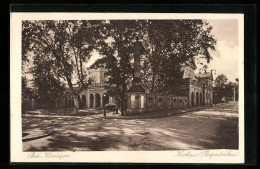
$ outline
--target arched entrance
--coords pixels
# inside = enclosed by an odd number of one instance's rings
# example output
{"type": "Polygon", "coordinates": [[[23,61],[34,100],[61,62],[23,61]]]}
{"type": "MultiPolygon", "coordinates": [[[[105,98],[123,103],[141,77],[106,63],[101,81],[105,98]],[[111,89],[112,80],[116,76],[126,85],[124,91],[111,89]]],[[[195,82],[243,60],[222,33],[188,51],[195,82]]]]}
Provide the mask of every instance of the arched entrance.
{"type": "Polygon", "coordinates": [[[92,94],[90,94],[90,98],[88,99],[90,99],[90,103],[89,107],[92,108],[93,108],[94,100],[94,95],[92,94]]]}
{"type": "Polygon", "coordinates": [[[196,93],[196,106],[200,105],[199,104],[199,95],[197,91],[196,93]]]}
{"type": "Polygon", "coordinates": [[[200,105],[202,105],[202,93],[200,93],[200,105]]]}
{"type": "Polygon", "coordinates": [[[194,106],[194,93],[192,91],[191,96],[191,105],[194,106]]]}
{"type": "Polygon", "coordinates": [[[95,106],[96,108],[100,108],[101,106],[101,99],[100,94],[97,93],[95,96],[95,101],[96,105],[95,106]]]}
{"type": "Polygon", "coordinates": [[[84,95],[82,95],[82,108],[86,108],[86,96],[84,95]]]}

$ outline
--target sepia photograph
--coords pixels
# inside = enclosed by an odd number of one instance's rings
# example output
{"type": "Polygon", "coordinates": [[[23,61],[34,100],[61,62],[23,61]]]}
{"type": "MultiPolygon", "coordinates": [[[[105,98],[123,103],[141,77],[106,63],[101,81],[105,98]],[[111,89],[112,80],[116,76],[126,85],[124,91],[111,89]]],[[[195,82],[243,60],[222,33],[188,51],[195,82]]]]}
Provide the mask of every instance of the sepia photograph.
{"type": "Polygon", "coordinates": [[[63,15],[46,14],[36,13],[36,15],[21,15],[13,13],[11,19],[11,68],[14,81],[11,96],[16,97],[11,107],[11,126],[12,154],[17,161],[65,161],[96,162],[100,161],[111,162],[181,162],[186,160],[192,162],[197,159],[204,159],[196,162],[204,162],[209,163],[222,161],[240,163],[244,161],[243,128],[243,83],[243,14],[199,14],[195,15],[191,14],[159,14],[135,15],[127,14],[117,15],[80,13],[79,17],[71,18],[71,14],[63,15]],[[24,154],[19,157],[14,152],[24,154]],[[167,158],[161,155],[167,153],[167,158]],[[86,153],[85,157],[79,157],[86,153]]]}

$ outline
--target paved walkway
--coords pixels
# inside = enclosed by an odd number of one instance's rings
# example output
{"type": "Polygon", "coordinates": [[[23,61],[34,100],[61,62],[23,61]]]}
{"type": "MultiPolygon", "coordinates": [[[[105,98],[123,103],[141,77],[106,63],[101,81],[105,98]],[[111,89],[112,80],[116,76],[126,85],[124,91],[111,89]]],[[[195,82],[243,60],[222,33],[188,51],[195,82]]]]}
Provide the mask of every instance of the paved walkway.
{"type": "Polygon", "coordinates": [[[56,118],[63,117],[77,117],[82,118],[82,116],[86,116],[99,115],[103,114],[103,109],[91,109],[79,110],[79,111],[76,115],[74,112],[73,108],[64,108],[62,109],[39,109],[31,111],[26,111],[28,112],[23,113],[23,116],[28,117],[50,117],[48,116],[54,117],[58,117],[56,118]]]}
{"type": "Polygon", "coordinates": [[[98,118],[115,119],[142,119],[157,118],[175,115],[177,114],[184,113],[188,112],[201,110],[207,108],[211,107],[209,106],[193,106],[195,107],[190,107],[178,109],[168,110],[164,110],[146,113],[138,115],[128,116],[122,116],[121,113],[116,114],[115,112],[107,112],[105,118],[103,115],[103,111],[101,110],[97,110],[94,114],[92,109],[91,113],[87,113],[81,110],[79,114],[67,113],[68,114],[62,113],[58,113],[54,112],[54,113],[49,110],[48,109],[49,113],[38,111],[30,111],[22,115],[25,117],[44,117],[63,118],[71,118],[69,117],[77,118],[81,118],[94,119],[98,118]]]}
{"type": "Polygon", "coordinates": [[[183,113],[194,111],[197,111],[203,109],[211,107],[209,106],[196,106],[192,107],[182,108],[180,109],[166,110],[151,112],[138,115],[128,116],[123,116],[120,114],[111,113],[107,113],[106,117],[103,118],[112,119],[141,119],[158,118],[163,117],[170,116],[178,114],[183,113]]]}
{"type": "MultiPolygon", "coordinates": [[[[38,118],[30,117],[30,118],[23,116],[22,119],[23,143],[23,150],[26,151],[105,151],[138,151],[179,150],[194,150],[217,149],[238,149],[238,103],[229,103],[227,104],[220,104],[216,106],[209,107],[202,110],[188,109],[184,113],[180,112],[173,116],[157,118],[137,119],[118,119],[102,118],[102,113],[100,118],[95,118],[99,115],[83,116],[65,116],[58,118],[51,116],[38,118]]],[[[157,112],[162,114],[165,112],[157,112]]]]}

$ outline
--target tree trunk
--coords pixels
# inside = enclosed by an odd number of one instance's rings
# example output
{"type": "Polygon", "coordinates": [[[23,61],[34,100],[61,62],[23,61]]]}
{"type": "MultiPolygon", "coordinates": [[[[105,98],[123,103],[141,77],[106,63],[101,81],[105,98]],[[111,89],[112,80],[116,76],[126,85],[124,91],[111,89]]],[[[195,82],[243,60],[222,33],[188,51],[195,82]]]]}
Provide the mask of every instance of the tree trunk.
{"type": "Polygon", "coordinates": [[[121,115],[125,115],[124,103],[124,99],[121,95],[120,99],[121,101],[121,115]]]}
{"type": "Polygon", "coordinates": [[[126,85],[124,82],[123,87],[123,92],[121,96],[121,109],[122,115],[126,115],[126,94],[127,92],[126,85]]]}
{"type": "Polygon", "coordinates": [[[152,84],[150,92],[153,93],[154,92],[154,88],[155,78],[155,73],[153,73],[152,78],[152,84]]]}
{"type": "Polygon", "coordinates": [[[65,71],[65,76],[67,80],[69,86],[71,90],[72,95],[73,93],[74,107],[74,112],[77,113],[78,113],[79,109],[79,105],[78,94],[75,93],[73,89],[73,85],[72,84],[71,79],[65,71]]]}
{"type": "Polygon", "coordinates": [[[74,112],[77,113],[79,112],[79,104],[78,95],[74,95],[73,97],[74,101],[74,112]]]}

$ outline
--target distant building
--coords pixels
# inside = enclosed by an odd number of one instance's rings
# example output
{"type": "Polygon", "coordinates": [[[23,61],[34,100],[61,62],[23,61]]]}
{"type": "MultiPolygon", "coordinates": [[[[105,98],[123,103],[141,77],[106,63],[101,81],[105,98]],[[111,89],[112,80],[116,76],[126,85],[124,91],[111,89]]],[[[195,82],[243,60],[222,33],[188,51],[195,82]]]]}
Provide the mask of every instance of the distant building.
{"type": "MultiPolygon", "coordinates": [[[[105,86],[106,76],[105,78],[105,73],[107,70],[103,68],[98,68],[96,69],[88,69],[87,71],[87,75],[89,83],[88,88],[82,91],[81,92],[78,97],[80,110],[81,109],[90,108],[96,109],[103,108],[103,104],[104,104],[108,103],[109,99],[108,97],[103,97],[106,92],[105,86]]],[[[70,108],[74,107],[73,95],[66,93],[68,94],[65,94],[61,97],[56,100],[56,107],[59,108],[70,108]]],[[[112,99],[111,102],[113,101],[112,99]]]]}
{"type": "Polygon", "coordinates": [[[103,108],[103,104],[105,104],[109,101],[107,97],[103,97],[106,92],[105,86],[105,82],[107,78],[105,76],[105,72],[108,71],[104,68],[99,68],[95,69],[89,69],[87,73],[88,73],[89,80],[90,84],[89,83],[88,89],[84,90],[79,94],[81,103],[80,106],[82,108],[95,108],[95,109],[99,108],[103,108]]]}
{"type": "Polygon", "coordinates": [[[208,105],[212,105],[213,101],[213,89],[212,85],[213,77],[211,72],[207,73],[201,73],[195,74],[194,72],[197,68],[195,63],[194,60],[190,60],[182,65],[183,79],[182,83],[178,85],[175,86],[175,89],[174,94],[179,95],[188,96],[189,100],[189,106],[208,105]]]}

